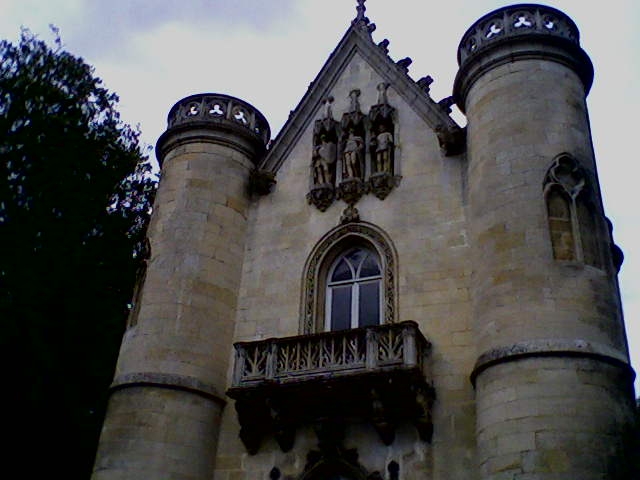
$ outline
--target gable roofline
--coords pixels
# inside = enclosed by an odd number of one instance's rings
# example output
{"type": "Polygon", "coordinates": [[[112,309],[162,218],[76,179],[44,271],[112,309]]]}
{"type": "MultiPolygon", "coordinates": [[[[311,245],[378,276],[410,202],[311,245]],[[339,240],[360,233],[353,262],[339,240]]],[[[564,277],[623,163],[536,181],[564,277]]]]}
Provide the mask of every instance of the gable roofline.
{"type": "Polygon", "coordinates": [[[273,174],[277,172],[287,156],[309,124],[314,120],[313,115],[321,103],[325,99],[356,52],[360,54],[383,79],[391,84],[400,96],[425,122],[437,135],[445,155],[456,155],[464,150],[464,132],[448,114],[447,107],[440,105],[431,98],[425,89],[421,88],[408,74],[406,68],[394,62],[388,55],[385,47],[374,43],[371,33],[376,27],[365,20],[354,20],[311,84],[295,109],[291,111],[290,116],[272,143],[271,147],[257,169],[273,174]]]}

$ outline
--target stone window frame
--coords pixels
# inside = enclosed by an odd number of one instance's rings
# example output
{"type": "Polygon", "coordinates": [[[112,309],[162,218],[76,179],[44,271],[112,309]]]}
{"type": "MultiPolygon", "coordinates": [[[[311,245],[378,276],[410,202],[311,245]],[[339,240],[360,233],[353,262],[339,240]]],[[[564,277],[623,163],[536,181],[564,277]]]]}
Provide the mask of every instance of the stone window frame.
{"type": "Polygon", "coordinates": [[[333,313],[331,308],[332,298],[332,290],[338,288],[349,287],[350,293],[349,309],[350,311],[350,328],[357,328],[367,325],[362,325],[362,319],[360,316],[360,309],[363,286],[374,284],[378,287],[378,307],[377,324],[379,325],[382,317],[384,296],[382,294],[382,275],[383,271],[377,251],[365,245],[359,245],[342,251],[338,255],[332,262],[325,279],[324,331],[333,331],[331,318],[333,313]],[[348,257],[355,251],[365,252],[365,256],[371,256],[377,265],[378,271],[377,275],[362,276],[359,272],[364,264],[364,258],[360,263],[349,279],[343,280],[334,280],[333,277],[336,269],[342,261],[346,262],[351,270],[353,266],[352,262],[348,257]]]}
{"type": "Polygon", "coordinates": [[[543,194],[551,249],[554,260],[565,263],[589,265],[602,270],[604,261],[601,243],[599,240],[601,229],[598,212],[593,192],[592,184],[586,171],[575,157],[568,153],[564,152],[555,157],[547,171],[543,185],[543,194]],[[558,246],[553,243],[558,240],[553,234],[552,220],[558,222],[559,218],[550,217],[550,198],[554,194],[564,202],[569,212],[568,224],[572,239],[572,258],[558,258],[557,252],[558,246]],[[569,173],[572,177],[570,181],[565,180],[569,173]]]}
{"type": "Polygon", "coordinates": [[[381,324],[394,323],[397,319],[397,275],[398,255],[389,237],[381,228],[366,222],[355,222],[339,226],[326,233],[314,247],[311,252],[304,267],[302,279],[301,318],[299,329],[300,334],[310,334],[325,331],[325,303],[327,278],[330,268],[339,256],[354,247],[361,246],[375,251],[378,255],[382,272],[382,284],[381,295],[382,301],[381,324]]]}

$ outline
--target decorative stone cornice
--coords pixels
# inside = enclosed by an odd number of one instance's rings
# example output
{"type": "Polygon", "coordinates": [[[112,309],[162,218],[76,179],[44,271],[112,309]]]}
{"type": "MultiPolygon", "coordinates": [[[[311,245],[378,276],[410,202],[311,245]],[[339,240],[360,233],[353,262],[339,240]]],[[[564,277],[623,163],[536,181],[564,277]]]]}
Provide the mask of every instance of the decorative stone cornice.
{"type": "Polygon", "coordinates": [[[482,75],[492,68],[519,59],[543,59],[565,64],[579,75],[588,93],[593,80],[593,67],[588,56],[581,48],[579,42],[579,32],[574,22],[563,12],[547,6],[532,4],[520,4],[498,9],[484,16],[472,25],[463,36],[458,48],[458,63],[460,67],[454,85],[454,96],[460,109],[465,112],[465,99],[472,84],[482,75]]]}
{"type": "Polygon", "coordinates": [[[631,378],[635,378],[635,373],[629,364],[629,360],[618,351],[608,346],[583,340],[542,339],[516,343],[511,345],[494,348],[485,352],[479,356],[470,377],[474,387],[477,378],[482,372],[496,365],[534,357],[582,357],[594,359],[620,367],[627,371],[631,378]]]}
{"type": "Polygon", "coordinates": [[[156,148],[156,156],[161,163],[167,152],[177,145],[197,141],[210,141],[228,145],[240,150],[252,158],[255,164],[260,160],[270,139],[270,128],[266,119],[257,109],[247,102],[228,95],[209,93],[191,95],[181,100],[175,104],[169,112],[167,121],[168,125],[167,131],[159,138],[156,148]]]}
{"type": "Polygon", "coordinates": [[[220,394],[214,386],[203,382],[196,378],[182,375],[158,373],[156,372],[136,372],[116,376],[110,387],[110,391],[120,390],[133,387],[147,386],[185,391],[205,397],[223,404],[227,403],[223,394],[220,394]]]}

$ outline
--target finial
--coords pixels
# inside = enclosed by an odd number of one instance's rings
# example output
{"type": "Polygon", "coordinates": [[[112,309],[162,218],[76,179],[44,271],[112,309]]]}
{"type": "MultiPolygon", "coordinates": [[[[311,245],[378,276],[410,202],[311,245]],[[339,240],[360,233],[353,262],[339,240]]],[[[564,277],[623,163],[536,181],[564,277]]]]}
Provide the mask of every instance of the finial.
{"type": "Polygon", "coordinates": [[[370,33],[375,29],[375,25],[373,23],[369,28],[370,20],[365,16],[366,8],[364,4],[366,0],[357,0],[358,4],[356,8],[357,12],[356,18],[352,21],[352,25],[357,26],[363,29],[370,33]]]}
{"type": "Polygon", "coordinates": [[[364,20],[365,20],[365,16],[366,8],[365,4],[366,0],[357,0],[358,4],[356,8],[357,12],[357,16],[355,20],[357,22],[364,20]]]}

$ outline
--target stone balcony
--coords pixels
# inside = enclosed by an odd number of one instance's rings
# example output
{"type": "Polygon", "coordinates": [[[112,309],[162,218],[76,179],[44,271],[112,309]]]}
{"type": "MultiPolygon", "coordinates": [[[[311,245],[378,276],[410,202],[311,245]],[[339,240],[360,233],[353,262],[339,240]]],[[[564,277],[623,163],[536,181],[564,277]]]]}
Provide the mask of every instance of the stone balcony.
{"type": "Polygon", "coordinates": [[[431,406],[434,396],[429,369],[430,344],[420,332],[415,322],[407,322],[340,331],[239,343],[235,344],[235,364],[232,385],[227,394],[236,401],[236,408],[241,427],[240,436],[250,454],[256,452],[264,435],[274,435],[283,451],[288,451],[293,445],[296,427],[305,424],[314,424],[326,420],[343,423],[348,419],[370,422],[386,445],[393,443],[396,425],[402,422],[412,422],[422,440],[429,441],[432,433],[431,406]]]}

